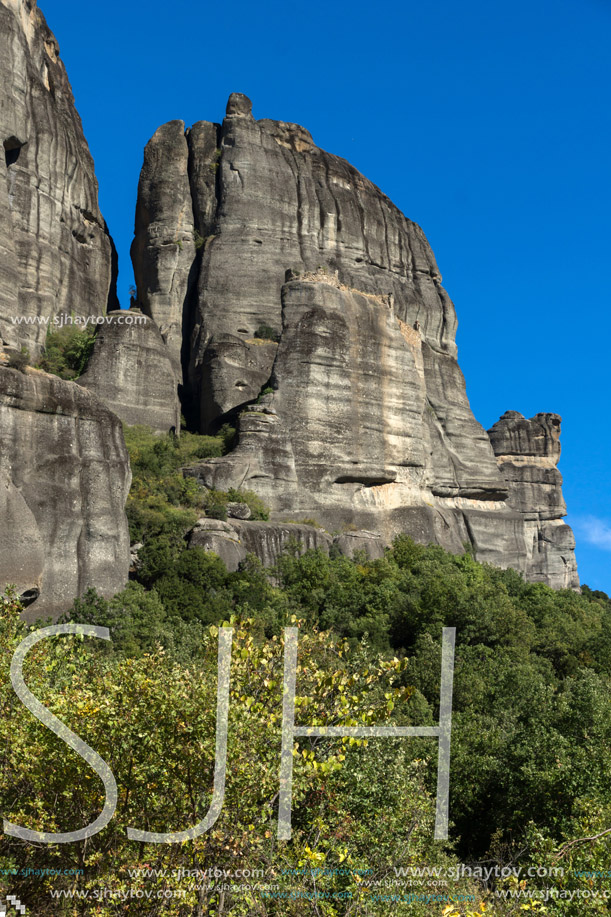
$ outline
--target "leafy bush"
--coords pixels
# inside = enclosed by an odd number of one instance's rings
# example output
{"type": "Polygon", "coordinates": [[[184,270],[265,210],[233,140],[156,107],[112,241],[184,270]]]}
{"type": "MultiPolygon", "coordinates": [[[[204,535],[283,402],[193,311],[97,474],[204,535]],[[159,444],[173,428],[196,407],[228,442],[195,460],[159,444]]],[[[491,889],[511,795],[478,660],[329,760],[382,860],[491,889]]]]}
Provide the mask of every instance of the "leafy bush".
{"type": "MultiPolygon", "coordinates": [[[[132,886],[153,896],[153,908],[136,906],[135,913],[181,917],[215,913],[238,917],[259,913],[287,917],[316,917],[321,899],[293,898],[290,891],[301,884],[298,877],[318,868],[316,886],[325,896],[324,915],[334,917],[347,912],[332,902],[348,890],[360,913],[370,913],[370,890],[355,880],[355,872],[383,882],[409,847],[410,860],[444,868],[455,862],[431,836],[435,805],[424,785],[422,762],[413,763],[405,742],[384,742],[380,751],[359,739],[299,740],[293,769],[291,842],[279,845],[276,836],[282,690],[283,642],[260,640],[256,621],[234,622],[228,738],[228,773],[221,811],[213,830],[183,844],[139,844],[127,839],[127,825],[160,832],[182,830],[202,820],[208,808],[216,756],[217,627],[201,629],[198,663],[187,666],[160,650],[135,658],[95,651],[102,641],[65,637],[42,641],[27,660],[27,685],[48,709],[101,755],[115,776],[119,791],[118,811],[104,830],[77,844],[19,844],[5,833],[0,840],[0,894],[13,893],[38,917],[70,917],[94,913],[71,892],[99,900],[94,911],[104,917],[117,914],[117,901],[96,898],[99,891],[132,886]],[[279,909],[248,884],[238,890],[211,875],[209,880],[184,881],[185,871],[210,863],[271,874],[282,898],[279,909]],[[82,872],[75,880],[75,863],[82,872]]],[[[101,787],[87,763],[36,721],[13,693],[7,669],[16,647],[28,630],[19,619],[19,604],[11,599],[1,608],[0,749],[0,804],[5,817],[18,824],[53,833],[92,823],[101,810],[101,787]]],[[[390,696],[399,712],[409,703],[409,691],[398,685],[402,667],[396,660],[367,660],[363,653],[348,654],[345,646],[326,633],[301,633],[296,707],[304,720],[342,725],[387,723],[390,696]]],[[[429,917],[431,906],[379,901],[375,917],[429,917]]],[[[90,594],[83,602],[79,613],[94,619],[98,608],[112,625],[112,614],[90,594]]]]}
{"type": "MultiPolygon", "coordinates": [[[[234,750],[221,833],[208,832],[196,846],[146,851],[160,865],[192,855],[215,857],[228,844],[235,855],[271,865],[374,865],[378,879],[396,879],[389,864],[475,863],[567,866],[557,885],[568,890],[584,885],[574,867],[605,877],[611,868],[608,832],[611,814],[611,599],[584,586],[581,594],[528,583],[515,571],[498,569],[401,536],[379,561],[290,548],[270,572],[251,556],[232,574],[215,554],[186,546],[180,530],[166,522],[158,533],[150,532],[139,556],[138,579],[110,601],[89,592],[73,606],[72,619],[110,626],[114,646],[80,653],[76,664],[66,649],[44,647],[29,661],[28,683],[116,767],[128,813],[147,811],[163,831],[169,798],[178,825],[183,823],[186,787],[205,759],[211,778],[216,675],[211,626],[230,621],[236,632],[232,679],[232,728],[243,744],[234,750]],[[326,767],[338,747],[328,740],[300,741],[294,826],[297,845],[274,846],[270,811],[277,793],[277,761],[269,758],[269,747],[279,748],[278,706],[282,697],[281,630],[290,623],[300,626],[300,682],[308,680],[296,709],[301,724],[339,711],[362,718],[383,707],[385,724],[434,726],[438,715],[442,627],[456,627],[450,797],[453,848],[431,841],[437,746],[431,739],[370,741],[370,747],[343,745],[340,769],[326,767]],[[367,678],[385,668],[397,678],[389,692],[367,678]],[[264,796],[239,798],[248,781],[264,796]],[[317,780],[299,784],[310,766],[317,780]],[[143,736],[153,737],[142,758],[143,736]],[[167,774],[159,762],[170,755],[167,774]]],[[[53,769],[54,740],[16,705],[7,676],[0,685],[3,714],[0,737],[0,802],[18,823],[65,824],[76,803],[84,825],[99,808],[99,796],[71,761],[53,769]]],[[[170,501],[177,461],[209,446],[196,437],[181,444],[137,430],[128,431],[138,480],[176,512],[186,511],[170,501]]],[[[96,882],[139,854],[136,845],[125,846],[124,831],[113,827],[81,851],[96,882]]],[[[442,906],[393,901],[362,913],[441,916],[442,906]]],[[[0,640],[6,652],[26,630],[9,598],[0,625],[0,640]]],[[[596,897],[555,902],[549,912],[565,917],[603,913],[596,897]]],[[[47,849],[19,847],[24,862],[55,863],[72,855],[66,844],[47,849]]],[[[512,917],[524,909],[521,903],[494,897],[501,884],[485,892],[487,915],[512,917]]],[[[307,900],[287,901],[269,915],[315,915],[307,900]]],[[[246,917],[257,905],[225,900],[227,917],[246,917]]],[[[212,492],[219,505],[245,494],[212,492]]],[[[327,917],[345,913],[324,901],[327,917]]],[[[478,912],[451,907],[448,917],[478,912]]],[[[6,841],[0,868],[13,853],[6,841]]]]}
{"type": "Polygon", "coordinates": [[[49,329],[43,353],[38,363],[37,367],[66,380],[73,380],[82,375],[85,370],[93,349],[95,340],[95,331],[89,328],[83,329],[73,325],[68,325],[56,331],[49,329]]]}
{"type": "Polygon", "coordinates": [[[268,324],[262,322],[258,327],[254,333],[254,337],[259,339],[268,340],[275,342],[279,342],[280,338],[280,333],[268,324]]]}

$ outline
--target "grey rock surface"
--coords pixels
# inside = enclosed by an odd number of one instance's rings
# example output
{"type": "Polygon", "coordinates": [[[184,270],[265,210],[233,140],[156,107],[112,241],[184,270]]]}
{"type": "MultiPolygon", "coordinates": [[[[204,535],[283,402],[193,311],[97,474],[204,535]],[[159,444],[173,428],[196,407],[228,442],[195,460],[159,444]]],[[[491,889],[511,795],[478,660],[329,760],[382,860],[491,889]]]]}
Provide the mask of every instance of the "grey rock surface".
{"type": "Polygon", "coordinates": [[[197,403],[203,429],[237,406],[255,398],[270,376],[275,347],[254,351],[255,332],[264,325],[279,333],[282,321],[281,290],[287,269],[315,271],[320,265],[339,272],[341,281],[366,293],[394,295],[397,315],[406,322],[420,321],[423,337],[436,353],[455,357],[456,318],[451,301],[440,284],[440,273],[421,228],[405,218],[383,193],[345,161],[319,149],[302,126],[268,120],[254,121],[249,100],[241,94],[231,95],[223,125],[201,121],[181,136],[181,122],[171,122],[159,129],[147,147],[140,187],[134,246],[134,265],[142,307],[161,324],[161,306],[157,311],[150,294],[167,260],[171,240],[183,239],[182,256],[187,254],[184,214],[187,173],[194,215],[194,229],[202,244],[193,260],[194,286],[185,283],[186,265],[172,300],[175,322],[182,313],[189,340],[188,383],[197,403]],[[174,177],[176,200],[169,199],[164,187],[174,177]],[[162,224],[165,232],[157,239],[155,227],[162,224]]]}
{"type": "Polygon", "coordinates": [[[483,557],[500,565],[518,564],[525,551],[520,514],[505,504],[508,488],[499,472],[487,435],[469,412],[460,371],[455,367],[445,378],[445,400],[433,386],[437,411],[430,404],[421,337],[395,314],[392,299],[351,290],[336,279],[319,273],[288,281],[282,289],[282,334],[272,372],[270,391],[248,406],[238,419],[238,445],[228,456],[197,463],[188,470],[206,486],[223,490],[238,486],[255,491],[271,508],[273,522],[286,518],[316,518],[329,531],[350,524],[360,529],[378,531],[387,543],[399,532],[408,532],[422,542],[435,541],[456,552],[466,543],[472,543],[483,557]]]}
{"type": "Polygon", "coordinates": [[[240,502],[229,502],[226,506],[228,518],[247,520],[251,518],[251,511],[248,504],[240,502]]]}
{"type": "Polygon", "coordinates": [[[137,310],[116,310],[108,314],[108,321],[98,327],[93,351],[85,373],[78,378],[78,384],[90,390],[128,425],[141,424],[163,433],[173,429],[180,431],[180,411],[176,377],[168,349],[154,321],[137,310]]]}
{"type": "Polygon", "coordinates": [[[207,551],[213,552],[221,558],[229,571],[236,571],[239,565],[246,557],[247,551],[241,543],[237,532],[232,524],[219,520],[208,518],[201,518],[188,535],[189,541],[189,547],[200,547],[207,551]]]}
{"type": "Polygon", "coordinates": [[[183,315],[195,269],[195,246],[193,210],[188,172],[188,151],[184,121],[173,121],[160,127],[145,148],[143,166],[139,180],[134,239],[131,251],[138,292],[139,303],[144,312],[155,320],[168,347],[177,378],[182,378],[181,355],[183,340],[183,315]]]}
{"type": "MultiPolygon", "coordinates": [[[[238,443],[231,454],[194,465],[189,471],[208,487],[253,489],[272,509],[272,523],[313,517],[332,532],[350,526],[379,533],[386,543],[400,531],[458,552],[471,544],[478,559],[534,575],[530,525],[509,475],[497,463],[487,434],[472,414],[455,352],[456,315],[421,227],[406,218],[381,191],[344,160],[317,148],[309,132],[297,124],[254,119],[249,98],[238,93],[231,95],[223,124],[201,121],[183,133],[181,121],[162,126],[147,148],[140,193],[134,261],[140,300],[160,323],[170,300],[174,324],[182,318],[182,402],[192,425],[205,433],[237,418],[238,443]],[[173,252],[181,268],[166,271],[164,285],[157,282],[168,259],[167,240],[178,239],[192,210],[195,245],[190,267],[173,252]],[[164,188],[172,175],[178,193],[173,201],[164,188]],[[155,301],[151,291],[154,285],[167,291],[155,301]],[[152,226],[164,226],[158,241],[152,226]]],[[[552,487],[547,519],[536,509],[541,526],[552,526],[561,540],[556,492],[552,487]]],[[[555,585],[563,577],[549,573],[555,585]]]]}
{"type": "Polygon", "coordinates": [[[69,609],[74,599],[91,587],[109,597],[126,585],[129,563],[129,541],[124,507],[132,477],[119,419],[93,395],[75,383],[31,369],[26,373],[0,366],[0,518],[2,522],[0,541],[0,587],[14,582],[22,592],[38,590],[40,595],[28,611],[29,617],[55,616],[69,609]]]}
{"type": "Polygon", "coordinates": [[[556,414],[541,412],[528,420],[519,412],[507,411],[488,432],[501,472],[509,487],[508,503],[518,511],[524,520],[526,551],[525,571],[527,579],[548,584],[556,588],[579,588],[579,581],[574,551],[575,541],[572,530],[562,519],[567,513],[562,491],[562,477],[556,466],[560,457],[560,438],[561,418],[556,414]]]}
{"type": "Polygon", "coordinates": [[[189,547],[202,547],[219,555],[230,571],[235,571],[248,554],[255,554],[267,568],[275,564],[289,543],[294,542],[298,545],[301,553],[309,549],[321,549],[327,554],[333,538],[327,533],[312,526],[289,523],[276,523],[233,519],[227,522],[203,517],[189,534],[189,547]]]}
{"type": "Polygon", "coordinates": [[[271,567],[279,558],[290,542],[298,545],[300,553],[313,549],[320,549],[327,553],[332,542],[331,536],[325,531],[310,525],[294,523],[278,523],[259,521],[252,521],[232,520],[232,525],[246,553],[253,553],[259,558],[264,566],[271,567]]]}
{"type": "Polygon", "coordinates": [[[351,557],[360,552],[365,552],[366,556],[371,560],[381,559],[385,554],[386,543],[382,536],[376,533],[360,531],[347,531],[339,535],[333,537],[333,543],[341,553],[346,556],[351,557]]]}
{"type": "Polygon", "coordinates": [[[94,168],[57,42],[35,0],[0,0],[0,136],[5,162],[1,164],[0,191],[0,343],[28,348],[33,359],[39,355],[48,329],[45,324],[14,324],[10,319],[23,316],[50,318],[59,314],[100,315],[116,303],[114,249],[98,205],[98,190],[94,168]]]}

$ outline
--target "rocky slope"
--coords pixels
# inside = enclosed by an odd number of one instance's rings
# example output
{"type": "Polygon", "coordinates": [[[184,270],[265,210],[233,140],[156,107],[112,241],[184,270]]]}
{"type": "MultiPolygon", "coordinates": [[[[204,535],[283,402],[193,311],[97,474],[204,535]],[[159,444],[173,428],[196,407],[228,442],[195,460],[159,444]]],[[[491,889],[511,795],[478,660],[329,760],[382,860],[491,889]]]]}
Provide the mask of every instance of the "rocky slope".
{"type": "Polygon", "coordinates": [[[68,610],[75,598],[91,586],[109,597],[122,588],[127,581],[129,562],[129,540],[124,506],[132,477],[119,419],[94,396],[78,385],[32,369],[25,373],[1,367],[0,378],[0,584],[11,583],[30,601],[36,599],[30,611],[35,618],[68,610]]]}
{"type": "Polygon", "coordinates": [[[91,158],[57,42],[34,0],[0,0],[0,137],[4,155],[0,191],[0,342],[18,348],[27,347],[32,357],[37,357],[45,340],[47,325],[35,322],[36,317],[47,318],[60,314],[99,315],[116,302],[112,244],[98,206],[98,189],[91,158]],[[14,324],[11,319],[19,317],[32,320],[32,324],[14,324]]]}

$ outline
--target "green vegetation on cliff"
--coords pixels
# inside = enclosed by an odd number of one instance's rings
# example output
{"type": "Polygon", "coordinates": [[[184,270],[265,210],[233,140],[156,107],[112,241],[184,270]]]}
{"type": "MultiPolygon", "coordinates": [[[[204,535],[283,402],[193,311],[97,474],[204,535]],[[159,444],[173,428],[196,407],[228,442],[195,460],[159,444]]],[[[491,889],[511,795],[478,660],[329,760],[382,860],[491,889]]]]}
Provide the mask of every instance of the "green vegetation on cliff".
{"type": "Polygon", "coordinates": [[[78,378],[85,370],[93,349],[95,338],[95,330],[88,328],[82,329],[74,325],[67,325],[55,331],[50,327],[48,331],[42,356],[36,365],[47,372],[57,375],[61,378],[69,381],[78,378]]]}

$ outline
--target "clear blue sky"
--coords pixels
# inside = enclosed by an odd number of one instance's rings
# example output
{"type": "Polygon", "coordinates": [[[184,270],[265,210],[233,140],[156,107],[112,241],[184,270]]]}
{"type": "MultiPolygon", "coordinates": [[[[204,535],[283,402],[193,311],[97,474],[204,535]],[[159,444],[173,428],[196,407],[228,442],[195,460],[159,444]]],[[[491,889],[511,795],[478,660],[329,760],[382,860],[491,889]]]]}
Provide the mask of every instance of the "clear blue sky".
{"type": "Polygon", "coordinates": [[[294,121],[308,127],[318,145],[350,160],[426,230],[459,318],[459,356],[475,416],[488,428],[507,408],[531,415],[542,410],[562,414],[564,492],[577,538],[581,581],[611,592],[611,489],[609,485],[611,426],[606,420],[609,385],[608,330],[611,190],[609,175],[611,136],[611,0],[516,0],[508,4],[479,0],[400,0],[383,3],[312,0],[294,7],[279,2],[107,1],[100,5],[74,0],[39,0],[58,39],[96,165],[102,209],[118,248],[120,261],[119,295],[125,305],[132,278],[129,257],[137,183],[143,147],[158,125],[170,119],[221,121],[229,92],[242,91],[253,99],[255,116],[294,121]]]}

